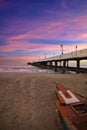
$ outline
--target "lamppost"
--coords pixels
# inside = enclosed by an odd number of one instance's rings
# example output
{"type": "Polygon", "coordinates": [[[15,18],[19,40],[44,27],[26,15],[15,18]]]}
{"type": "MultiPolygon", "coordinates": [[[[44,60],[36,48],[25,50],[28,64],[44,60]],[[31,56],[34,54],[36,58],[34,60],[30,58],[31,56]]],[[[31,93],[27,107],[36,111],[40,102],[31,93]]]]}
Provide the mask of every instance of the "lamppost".
{"type": "Polygon", "coordinates": [[[61,43],[61,53],[63,56],[63,45],[61,43]]]}
{"type": "Polygon", "coordinates": [[[77,53],[77,46],[75,46],[76,50],[77,53]]]}

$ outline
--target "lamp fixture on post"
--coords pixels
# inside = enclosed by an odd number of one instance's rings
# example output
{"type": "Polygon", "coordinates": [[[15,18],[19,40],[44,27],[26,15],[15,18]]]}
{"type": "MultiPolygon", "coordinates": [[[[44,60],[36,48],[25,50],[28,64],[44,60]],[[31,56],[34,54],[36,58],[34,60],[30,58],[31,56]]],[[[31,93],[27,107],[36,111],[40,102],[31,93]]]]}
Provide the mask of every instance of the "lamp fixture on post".
{"type": "Polygon", "coordinates": [[[63,56],[63,45],[61,43],[61,53],[63,56]]]}
{"type": "Polygon", "coordinates": [[[77,46],[75,46],[76,50],[77,53],[77,46]]]}

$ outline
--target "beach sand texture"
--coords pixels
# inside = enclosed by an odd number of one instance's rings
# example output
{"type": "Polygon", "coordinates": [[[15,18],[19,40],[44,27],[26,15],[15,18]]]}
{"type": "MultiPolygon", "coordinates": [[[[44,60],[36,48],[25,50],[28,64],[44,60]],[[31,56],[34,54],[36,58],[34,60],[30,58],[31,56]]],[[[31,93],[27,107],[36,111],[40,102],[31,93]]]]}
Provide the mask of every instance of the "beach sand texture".
{"type": "Polygon", "coordinates": [[[55,105],[55,99],[57,99],[55,92],[56,84],[56,82],[64,83],[65,87],[68,87],[84,96],[87,96],[87,74],[57,74],[37,73],[33,74],[25,73],[0,73],[0,130],[64,130],[59,113],[58,112],[55,105]]]}

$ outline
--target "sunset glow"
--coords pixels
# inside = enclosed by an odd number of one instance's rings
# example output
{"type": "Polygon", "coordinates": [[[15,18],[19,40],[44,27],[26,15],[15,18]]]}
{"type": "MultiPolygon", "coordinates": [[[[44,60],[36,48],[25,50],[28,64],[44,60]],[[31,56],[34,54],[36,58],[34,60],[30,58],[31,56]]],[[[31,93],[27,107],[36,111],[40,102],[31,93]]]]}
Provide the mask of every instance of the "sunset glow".
{"type": "Polygon", "coordinates": [[[62,44],[64,49],[64,53],[75,51],[75,46],[77,46],[77,49],[80,50],[86,48],[87,48],[87,0],[31,0],[0,0],[0,52],[0,65],[26,65],[27,62],[31,62],[43,58],[45,54],[47,57],[55,55],[60,55],[61,53],[61,47],[60,45],[62,44]]]}

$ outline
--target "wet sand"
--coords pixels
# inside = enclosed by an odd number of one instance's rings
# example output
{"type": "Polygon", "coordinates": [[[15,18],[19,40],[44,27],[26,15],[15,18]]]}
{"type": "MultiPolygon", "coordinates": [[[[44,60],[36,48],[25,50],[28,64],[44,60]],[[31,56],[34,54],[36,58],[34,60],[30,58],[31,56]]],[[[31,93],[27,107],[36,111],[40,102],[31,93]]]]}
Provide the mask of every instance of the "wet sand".
{"type": "Polygon", "coordinates": [[[67,87],[70,88],[75,91],[84,96],[87,96],[87,74],[55,74],[37,73],[33,74],[25,73],[0,73],[0,130],[64,130],[62,122],[59,114],[57,110],[54,102],[57,98],[55,92],[56,82],[60,82],[64,84],[66,88],[67,87]]]}

